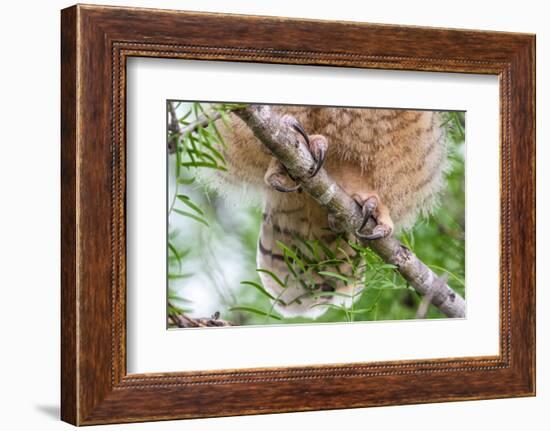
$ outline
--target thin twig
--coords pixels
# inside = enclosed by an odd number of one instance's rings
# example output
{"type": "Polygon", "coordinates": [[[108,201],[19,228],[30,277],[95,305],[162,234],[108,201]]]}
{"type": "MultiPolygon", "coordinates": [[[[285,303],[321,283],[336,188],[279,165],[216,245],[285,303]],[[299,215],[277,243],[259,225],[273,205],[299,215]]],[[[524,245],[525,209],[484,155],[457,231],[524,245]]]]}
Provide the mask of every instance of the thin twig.
{"type": "Polygon", "coordinates": [[[197,130],[202,127],[206,126],[212,122],[218,120],[221,116],[220,112],[216,111],[212,111],[207,114],[201,114],[196,121],[190,123],[182,129],[181,128],[180,134],[184,135],[192,132],[197,130]]]}
{"type": "MultiPolygon", "coordinates": [[[[177,118],[175,110],[171,102],[169,102],[168,107],[171,118],[169,126],[171,132],[180,136],[184,136],[206,126],[211,123],[221,118],[221,112],[214,110],[206,114],[201,114],[196,120],[181,128],[177,118]]],[[[168,149],[170,154],[174,153],[176,150],[175,144],[174,146],[172,142],[168,142],[168,149]]]]}
{"type": "Polygon", "coordinates": [[[217,312],[209,318],[193,318],[186,315],[182,313],[171,313],[168,317],[169,323],[177,327],[182,328],[214,327],[234,326],[231,322],[219,318],[219,312],[217,312]]]}
{"type": "MultiPolygon", "coordinates": [[[[177,117],[175,108],[172,102],[168,102],[168,111],[170,115],[169,127],[169,131],[174,134],[181,135],[180,125],[177,117]]],[[[177,139],[168,139],[168,150],[171,154],[176,152],[177,139]]]]}

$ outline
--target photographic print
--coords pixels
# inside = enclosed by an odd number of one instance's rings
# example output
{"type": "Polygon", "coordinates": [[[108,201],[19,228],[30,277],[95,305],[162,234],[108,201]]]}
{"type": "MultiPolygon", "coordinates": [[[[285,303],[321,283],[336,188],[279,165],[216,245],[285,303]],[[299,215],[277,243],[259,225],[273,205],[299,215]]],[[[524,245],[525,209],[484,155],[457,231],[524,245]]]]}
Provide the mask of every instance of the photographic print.
{"type": "Polygon", "coordinates": [[[448,285],[452,294],[465,298],[465,112],[319,106],[271,105],[173,100],[167,102],[167,250],[168,328],[183,328],[386,321],[464,317],[440,310],[433,298],[423,298],[398,271],[398,264],[391,263],[372,248],[372,243],[394,236],[438,277],[432,282],[448,285]],[[251,107],[270,117],[274,137],[283,131],[306,149],[313,161],[307,176],[312,179],[323,169],[333,182],[354,200],[363,219],[353,234],[346,232],[339,217],[304,191],[298,181],[262,141],[261,132],[242,114],[251,107]]]}

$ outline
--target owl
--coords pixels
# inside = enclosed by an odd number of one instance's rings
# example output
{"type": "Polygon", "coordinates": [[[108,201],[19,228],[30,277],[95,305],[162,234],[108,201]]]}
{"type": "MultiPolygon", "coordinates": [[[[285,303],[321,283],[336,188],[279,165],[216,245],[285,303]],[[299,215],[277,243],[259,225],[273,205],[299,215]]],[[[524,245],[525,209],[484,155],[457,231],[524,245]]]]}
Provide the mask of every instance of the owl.
{"type": "MultiPolygon", "coordinates": [[[[281,116],[295,119],[294,127],[307,144],[319,167],[323,166],[334,181],[356,200],[363,210],[365,222],[371,217],[377,224],[370,234],[359,232],[365,239],[375,240],[412,227],[419,216],[427,215],[436,207],[448,164],[445,135],[440,114],[434,111],[293,106],[272,106],[272,111],[281,116]],[[317,139],[320,134],[327,139],[317,139]]],[[[341,279],[316,273],[331,272],[350,276],[351,266],[342,259],[356,254],[346,241],[352,239],[341,234],[325,209],[297,187],[284,168],[270,153],[240,118],[233,114],[230,127],[219,126],[226,144],[225,153],[228,169],[219,179],[218,184],[223,189],[229,184],[237,188],[255,188],[261,191],[263,199],[263,217],[257,247],[257,263],[264,288],[276,299],[274,308],[285,317],[300,316],[315,318],[326,311],[326,305],[351,301],[333,292],[347,293],[362,287],[362,281],[348,283],[341,279]],[[288,253],[284,253],[285,248],[301,254],[306,261],[316,243],[322,243],[319,250],[332,250],[341,260],[309,275],[304,282],[289,265],[288,253]]],[[[327,252],[321,251],[323,259],[330,260],[327,252]]]]}

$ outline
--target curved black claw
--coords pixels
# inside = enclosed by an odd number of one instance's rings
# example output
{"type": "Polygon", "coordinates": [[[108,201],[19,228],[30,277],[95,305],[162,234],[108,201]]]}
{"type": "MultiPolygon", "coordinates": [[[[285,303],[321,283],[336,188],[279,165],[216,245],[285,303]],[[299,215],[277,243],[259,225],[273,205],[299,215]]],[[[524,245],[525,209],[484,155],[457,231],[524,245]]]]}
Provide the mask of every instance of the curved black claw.
{"type": "Polygon", "coordinates": [[[381,224],[376,226],[373,230],[371,234],[362,234],[358,229],[355,233],[358,238],[365,240],[375,240],[383,238],[389,235],[390,231],[391,231],[388,226],[381,224]]]}
{"type": "Polygon", "coordinates": [[[366,225],[369,219],[378,206],[378,198],[372,196],[368,198],[363,202],[359,201],[357,197],[354,197],[355,201],[361,206],[363,219],[361,224],[359,228],[357,229],[357,233],[361,234],[360,233],[366,225]]]}
{"type": "Polygon", "coordinates": [[[280,185],[273,185],[273,186],[277,191],[286,193],[299,191],[301,187],[301,185],[297,185],[292,187],[288,187],[280,185]]]}
{"type": "Polygon", "coordinates": [[[285,114],[282,118],[282,122],[287,126],[291,128],[298,133],[303,137],[307,145],[309,146],[309,137],[308,135],[301,124],[296,118],[291,115],[287,114],[285,114]]]}
{"type": "Polygon", "coordinates": [[[284,178],[281,174],[275,173],[270,175],[267,180],[268,184],[276,190],[280,192],[288,193],[297,191],[301,188],[300,184],[294,185],[296,186],[289,187],[284,184],[284,178]]]}
{"type": "Polygon", "coordinates": [[[315,168],[311,174],[310,177],[314,177],[319,171],[322,167],[325,161],[326,155],[326,151],[324,148],[320,149],[317,156],[315,157],[314,155],[314,159],[316,162],[315,168]]]}
{"type": "Polygon", "coordinates": [[[325,161],[328,147],[326,139],[323,136],[317,135],[311,139],[309,146],[310,151],[315,162],[314,168],[310,174],[310,178],[316,175],[323,166],[325,161]]]}
{"type": "Polygon", "coordinates": [[[322,136],[316,136],[309,137],[300,122],[294,117],[287,114],[282,117],[282,120],[285,125],[291,128],[302,136],[311,153],[315,163],[312,167],[309,176],[310,178],[316,175],[324,164],[328,145],[326,139],[322,136]]]}
{"type": "Polygon", "coordinates": [[[307,145],[308,144],[309,146],[309,137],[305,131],[303,127],[297,120],[293,118],[294,121],[291,122],[291,127],[301,135],[304,139],[307,145]]]}

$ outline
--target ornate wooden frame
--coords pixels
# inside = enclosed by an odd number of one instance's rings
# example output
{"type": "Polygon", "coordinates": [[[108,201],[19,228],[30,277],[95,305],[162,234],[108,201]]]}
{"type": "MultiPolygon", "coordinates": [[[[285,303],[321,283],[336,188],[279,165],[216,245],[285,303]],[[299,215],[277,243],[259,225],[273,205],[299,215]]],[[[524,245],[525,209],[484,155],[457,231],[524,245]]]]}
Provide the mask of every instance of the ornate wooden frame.
{"type": "Polygon", "coordinates": [[[76,425],[359,407],[535,395],[535,35],[263,17],[78,5],[62,11],[61,43],[62,47],[62,221],[62,419],[76,425]],[[471,357],[430,360],[255,369],[127,375],[125,360],[125,63],[130,56],[278,63],[491,74],[500,76],[501,136],[501,210],[500,355],[493,357],[471,357]]]}

